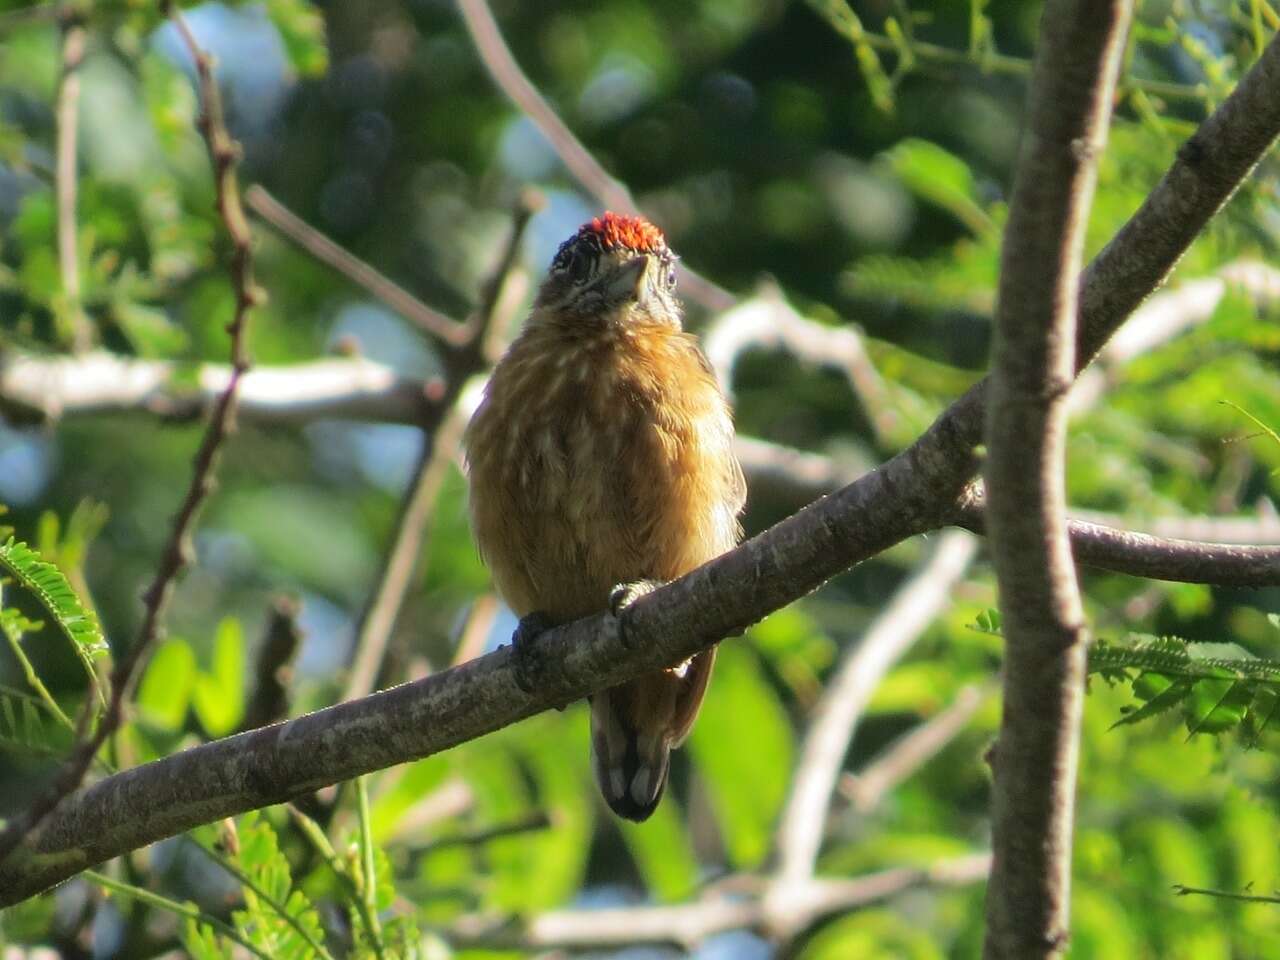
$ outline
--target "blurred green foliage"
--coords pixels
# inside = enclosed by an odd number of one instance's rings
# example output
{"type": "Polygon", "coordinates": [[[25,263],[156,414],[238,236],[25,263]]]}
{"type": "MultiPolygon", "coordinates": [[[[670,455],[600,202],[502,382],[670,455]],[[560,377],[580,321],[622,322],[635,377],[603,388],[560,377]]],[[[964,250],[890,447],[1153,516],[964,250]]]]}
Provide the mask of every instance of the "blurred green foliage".
{"type": "MultiPolygon", "coordinates": [[[[984,369],[1005,213],[1039,5],[1013,0],[786,2],[782,0],[494,0],[493,9],[520,65],[597,158],[630,187],[691,267],[744,296],[768,273],[807,317],[863,330],[897,420],[879,439],[842,378],[760,350],[742,357],[734,383],[739,431],[838,458],[873,462],[906,444],[984,369]]],[[[274,809],[192,835],[250,880],[245,883],[177,839],[106,867],[112,897],[85,879],[0,915],[0,941],[54,946],[66,956],[141,957],[181,948],[200,958],[230,956],[227,928],[272,956],[314,956],[298,924],[336,956],[449,955],[448,932],[461,916],[531,915],[550,908],[682,901],[728,872],[768,870],[791,770],[824,680],[923,553],[908,542],[725,644],[707,704],[655,818],[640,828],[610,819],[591,785],[585,712],[578,705],[370,779],[366,818],[350,786],[304,810],[274,809]]],[[[188,8],[192,28],[216,57],[232,130],[244,147],[242,175],[441,311],[464,317],[493,267],[518,189],[534,182],[549,196],[521,256],[536,280],[561,238],[597,209],[536,130],[495,88],[448,0],[271,1],[188,8]]],[[[390,538],[419,439],[415,429],[322,421],[298,428],[244,425],[231,440],[162,644],[149,659],[131,719],[102,759],[126,767],[238,729],[252,692],[261,625],[273,594],[297,594],[307,637],[290,691],[294,714],[331,703],[341,690],[353,628],[390,538]]],[[[1280,886],[1280,763],[1274,753],[1210,735],[1229,706],[1234,729],[1248,726],[1230,678],[1194,690],[1192,736],[1174,709],[1134,726],[1135,681],[1148,706],[1160,697],[1156,670],[1112,686],[1095,678],[1085,712],[1074,885],[1073,957],[1200,958],[1280,956],[1280,907],[1173,895],[1172,884],[1267,891],[1280,886]]],[[[168,360],[189,383],[199,362],[225,362],[232,297],[188,62],[153,2],[101,0],[85,8],[90,40],[82,75],[76,244],[83,301],[98,345],[122,355],[168,360]]],[[[1073,504],[1132,519],[1252,511],[1280,493],[1280,450],[1227,400],[1268,425],[1280,424],[1275,307],[1233,287],[1204,322],[1110,375],[1110,392],[1072,424],[1069,487],[1073,504]]],[[[198,440],[198,424],[135,411],[33,424],[6,405],[0,432],[0,499],[12,508],[5,521],[61,570],[118,655],[139,626],[138,592],[152,573],[198,440]]],[[[1140,204],[1196,124],[1227,94],[1280,23],[1269,0],[1148,0],[1139,7],[1085,251],[1094,254],[1140,204]]],[[[58,31],[46,9],[0,3],[0,356],[68,352],[54,177],[58,31]]],[[[66,597],[31,594],[43,568],[6,546],[5,647],[0,653],[0,817],[18,811],[65,751],[86,690],[83,664],[54,628],[75,615],[66,597]]],[[[989,703],[942,752],[868,812],[836,800],[819,866],[834,877],[962,855],[988,844],[986,749],[999,720],[989,703]]],[[[251,354],[262,365],[307,361],[349,344],[415,378],[440,371],[436,346],[261,223],[255,224],[257,272],[271,299],[252,319],[251,354]]],[[[845,762],[853,771],[999,667],[999,637],[969,628],[995,603],[992,576],[981,566],[873,699],[845,762]]],[[[1276,660],[1280,591],[1196,588],[1084,571],[1085,598],[1097,636],[1173,635],[1276,660]]],[[[448,666],[487,576],[467,532],[464,479],[449,476],[391,649],[394,680],[448,666]]],[[[789,956],[976,957],[982,938],[982,889],[916,891],[817,926],[789,956]]],[[[1274,153],[1181,261],[1173,282],[1213,275],[1236,260],[1273,260],[1280,241],[1280,162],[1274,153]]],[[[782,496],[753,495],[746,521],[753,533],[800,506],[782,496]]],[[[772,956],[763,939],[710,939],[697,956],[772,956]]]]}

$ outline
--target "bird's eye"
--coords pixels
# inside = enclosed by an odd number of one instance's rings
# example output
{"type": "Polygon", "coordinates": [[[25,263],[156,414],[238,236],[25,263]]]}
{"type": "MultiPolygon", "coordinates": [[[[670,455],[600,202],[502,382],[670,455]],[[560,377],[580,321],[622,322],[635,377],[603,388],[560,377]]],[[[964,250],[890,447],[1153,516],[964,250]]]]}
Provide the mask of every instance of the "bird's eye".
{"type": "Polygon", "coordinates": [[[674,290],[677,279],[675,268],[673,266],[668,268],[665,278],[665,283],[668,290],[674,290]]]}
{"type": "Polygon", "coordinates": [[[583,283],[589,278],[591,271],[591,257],[582,251],[570,251],[559,257],[553,266],[556,271],[565,275],[573,284],[578,285],[583,283]]]}

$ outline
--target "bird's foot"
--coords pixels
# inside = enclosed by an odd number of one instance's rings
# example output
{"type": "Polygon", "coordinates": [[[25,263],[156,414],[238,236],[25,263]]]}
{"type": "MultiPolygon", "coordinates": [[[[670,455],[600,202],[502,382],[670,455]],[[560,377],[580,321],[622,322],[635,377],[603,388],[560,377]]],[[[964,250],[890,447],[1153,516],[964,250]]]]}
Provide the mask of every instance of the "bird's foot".
{"type": "Polygon", "coordinates": [[[664,585],[662,581],[650,579],[642,579],[618,584],[612,589],[609,599],[609,609],[617,624],[618,634],[624,646],[631,648],[632,644],[627,635],[623,615],[630,606],[638,600],[664,585]]]}
{"type": "Polygon", "coordinates": [[[516,685],[526,694],[532,694],[536,687],[534,679],[541,671],[542,666],[534,643],[538,636],[554,625],[551,620],[544,612],[536,611],[521,618],[512,636],[513,658],[513,674],[516,685]]]}

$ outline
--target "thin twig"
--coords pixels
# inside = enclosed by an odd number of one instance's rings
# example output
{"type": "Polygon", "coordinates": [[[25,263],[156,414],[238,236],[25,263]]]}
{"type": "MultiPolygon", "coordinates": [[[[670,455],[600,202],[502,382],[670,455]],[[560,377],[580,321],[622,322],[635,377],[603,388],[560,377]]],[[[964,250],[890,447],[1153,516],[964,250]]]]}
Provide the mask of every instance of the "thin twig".
{"type": "Polygon", "coordinates": [[[742,355],[750,349],[784,349],[803,362],[839,369],[858,399],[880,445],[888,446],[901,421],[890,403],[886,385],[867,353],[859,333],[852,327],[828,327],[803,317],[786,300],[775,284],[765,284],[755,297],[741,301],[734,307],[721,313],[708,329],[704,339],[706,354],[724,390],[731,394],[734,367],[742,355]]]}
{"type": "MultiPolygon", "coordinates": [[[[894,37],[866,30],[859,24],[856,32],[851,31],[843,15],[853,16],[845,0],[810,0],[809,4],[839,33],[854,43],[863,43],[876,50],[897,55],[901,59],[969,68],[987,74],[1029,78],[1032,66],[1030,60],[998,52],[992,47],[969,51],[958,50],[906,36],[894,37]],[[839,13],[833,12],[836,7],[842,8],[839,13]]],[[[1181,84],[1158,80],[1125,76],[1120,83],[1121,88],[1138,90],[1153,96],[1206,103],[1210,94],[1206,84],[1181,84]]]]}
{"type": "Polygon", "coordinates": [[[274,959],[224,921],[201,911],[194,903],[181,903],[148,890],[120,881],[93,870],[86,870],[86,877],[114,894],[131,898],[209,927],[229,939],[239,944],[250,953],[262,960],[274,959]]]}
{"type": "Polygon", "coordinates": [[[254,184],[245,191],[246,206],[278,231],[323,263],[329,265],[425,332],[446,344],[461,345],[470,337],[466,327],[428,306],[405,289],[304,221],[278,201],[262,186],[254,184]]]}
{"type": "Polygon", "coordinates": [[[1173,889],[1178,896],[1201,895],[1222,899],[1226,899],[1244,902],[1272,904],[1280,904],[1280,894],[1271,895],[1253,894],[1245,892],[1236,892],[1207,888],[1194,887],[1181,884],[1174,884],[1173,889]]]}
{"type": "Polygon", "coordinates": [[[804,740],[778,830],[779,869],[773,896],[785,903],[792,891],[813,875],[823,835],[827,811],[856,723],[880,680],[948,604],[953,587],[965,573],[976,551],[977,541],[972,536],[952,532],[943,536],[928,563],[901,587],[859,642],[851,646],[824,692],[804,740]]]}
{"type": "Polygon", "coordinates": [[[433,852],[452,847],[472,847],[481,846],[496,840],[503,839],[548,829],[554,823],[551,817],[545,810],[537,810],[510,821],[468,831],[452,833],[434,837],[419,845],[409,844],[410,848],[419,853],[433,852]]]}
{"type": "MultiPolygon", "coordinates": [[[[530,119],[544,135],[565,166],[584,188],[606,207],[620,213],[635,215],[641,212],[627,187],[606,171],[560,118],[519,66],[505,41],[489,7],[485,0],[458,0],[458,7],[480,58],[496,84],[530,119]]],[[[730,293],[681,263],[681,285],[687,297],[711,311],[726,310],[734,304],[734,297],[730,293]]]]}
{"type": "Polygon", "coordinates": [[[89,319],[82,304],[78,244],[77,199],[78,177],[77,161],[78,119],[81,85],[80,68],[84,55],[87,35],[82,11],[69,2],[59,10],[59,21],[62,41],[60,74],[56,98],[56,163],[55,170],[58,232],[57,237],[58,259],[62,288],[64,316],[69,327],[74,351],[81,354],[90,348],[92,335],[89,319]]]}
{"type": "Polygon", "coordinates": [[[206,847],[195,839],[188,836],[190,843],[215,864],[268,906],[309,945],[320,960],[333,960],[332,955],[325,947],[289,909],[286,905],[246,874],[227,858],[206,847]]]}
{"type": "Polygon", "coordinates": [[[75,724],[61,708],[39,676],[21,644],[21,635],[16,631],[5,626],[0,628],[0,632],[4,633],[14,657],[18,662],[28,685],[34,692],[40,703],[69,731],[75,731],[75,724]]]}
{"type": "Polygon", "coordinates": [[[951,704],[889,745],[856,774],[848,773],[841,777],[838,786],[840,794],[850,801],[855,811],[864,816],[875,809],[886,795],[912,775],[954,739],[988,698],[988,692],[974,684],[961,689],[951,704]]]}
{"type": "Polygon", "coordinates": [[[371,822],[366,775],[355,778],[358,803],[358,814],[360,837],[361,873],[360,896],[365,906],[363,914],[367,919],[369,936],[376,956],[381,960],[385,957],[381,927],[377,912],[377,879],[375,850],[371,822]]]}
{"type": "MultiPolygon", "coordinates": [[[[252,238],[240,204],[235,170],[239,149],[228,134],[210,58],[200,48],[178,10],[165,1],[162,9],[170,16],[197,66],[202,108],[199,126],[207,146],[215,178],[217,210],[233,247],[229,274],[235,294],[235,314],[227,329],[231,344],[231,374],[226,390],[218,400],[194,460],[191,481],[172,526],[156,574],[143,596],[143,622],[132,645],[116,662],[111,675],[111,695],[106,710],[93,733],[81,741],[49,787],[21,815],[12,819],[0,834],[0,864],[37,825],[80,785],[99,748],[121,723],[126,703],[144,660],[160,633],[164,612],[178,577],[191,561],[192,549],[190,539],[201,507],[211,491],[220,447],[233,428],[238,384],[248,365],[245,344],[245,329],[249,311],[263,299],[252,274],[252,238]]],[[[89,716],[87,705],[83,717],[89,716]]]]}
{"type": "Polygon", "coordinates": [[[374,690],[396,617],[422,554],[436,500],[455,459],[467,419],[457,402],[468,380],[485,368],[494,349],[489,339],[505,328],[506,320],[497,309],[518,262],[518,253],[529,220],[542,201],[539,195],[524,192],[515,209],[509,238],[492,279],[485,286],[479,310],[462,328],[468,337],[446,353],[445,364],[448,374],[437,409],[451,411],[441,420],[424,425],[423,451],[403,501],[392,546],[385,557],[373,591],[358,624],[353,663],[343,695],[344,701],[361,697],[374,690]]]}
{"type": "Polygon", "coordinates": [[[373,591],[358,623],[351,667],[341,699],[350,700],[365,696],[376,688],[392,630],[410,583],[420,563],[424,547],[430,534],[431,521],[437,499],[450,470],[466,423],[456,407],[436,430],[423,438],[423,450],[405,496],[396,522],[393,542],[385,557],[373,591]]]}
{"type": "MultiPolygon", "coordinates": [[[[1280,585],[1280,545],[1248,545],[1241,543],[1199,541],[1157,536],[1073,517],[1066,520],[1066,531],[1070,541],[1072,557],[1076,563],[1129,575],[1174,582],[1207,583],[1228,586],[1263,586],[1280,585]]],[[[976,485],[968,490],[950,521],[954,524],[979,534],[987,534],[987,509],[981,488],[976,485]]],[[[1251,520],[1253,534],[1264,544],[1280,539],[1280,524],[1251,520]]],[[[1198,518],[1186,518],[1186,522],[1195,523],[1198,518]]],[[[1219,523],[1236,518],[1218,518],[1219,523]]]]}

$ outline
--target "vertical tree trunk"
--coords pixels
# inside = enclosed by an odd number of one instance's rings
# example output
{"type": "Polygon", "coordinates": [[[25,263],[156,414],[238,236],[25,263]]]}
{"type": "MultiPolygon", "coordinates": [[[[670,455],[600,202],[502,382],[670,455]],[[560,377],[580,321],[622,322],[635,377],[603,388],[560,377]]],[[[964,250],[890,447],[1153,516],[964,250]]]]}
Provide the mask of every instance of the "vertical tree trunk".
{"type": "Polygon", "coordinates": [[[1072,822],[1087,637],[1067,532],[1064,488],[1066,400],[1075,367],[1077,288],[1083,231],[1094,188],[1097,159],[1104,142],[1130,7],[1126,0],[1049,0],[1045,9],[1029,95],[1027,118],[1003,249],[987,423],[987,523],[998,580],[1006,643],[1003,723],[994,756],[995,784],[993,803],[994,861],[987,902],[986,957],[1020,959],[1058,956],[1065,948],[1068,934],[1072,822]]]}

